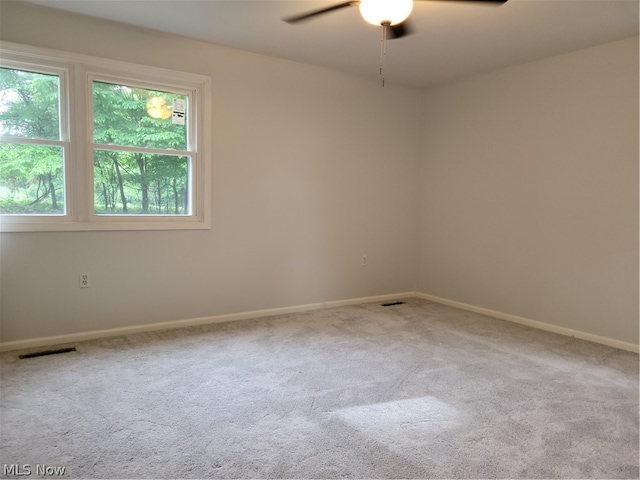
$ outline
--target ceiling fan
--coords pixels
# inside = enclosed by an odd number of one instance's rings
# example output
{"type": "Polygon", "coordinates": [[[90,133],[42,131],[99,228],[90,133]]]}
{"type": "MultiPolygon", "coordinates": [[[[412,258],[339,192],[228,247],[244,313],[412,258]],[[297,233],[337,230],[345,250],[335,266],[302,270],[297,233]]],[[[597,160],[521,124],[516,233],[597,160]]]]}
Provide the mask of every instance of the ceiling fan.
{"type": "Polygon", "coordinates": [[[412,30],[407,19],[411,13],[414,1],[451,1],[477,3],[494,4],[500,5],[506,3],[507,0],[352,0],[330,6],[324,8],[301,14],[284,18],[285,22],[294,24],[311,18],[320,15],[352,6],[359,6],[360,12],[363,18],[369,23],[376,26],[382,26],[383,33],[386,38],[391,39],[399,38],[404,36],[410,34],[412,30]]]}

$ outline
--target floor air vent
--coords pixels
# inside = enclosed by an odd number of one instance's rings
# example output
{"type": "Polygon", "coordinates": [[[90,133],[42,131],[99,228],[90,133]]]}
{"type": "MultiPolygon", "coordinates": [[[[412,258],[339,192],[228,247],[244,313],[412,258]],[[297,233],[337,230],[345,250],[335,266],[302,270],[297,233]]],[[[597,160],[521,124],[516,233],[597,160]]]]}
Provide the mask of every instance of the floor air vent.
{"type": "Polygon", "coordinates": [[[19,359],[24,359],[37,357],[50,355],[66,353],[76,351],[75,346],[70,348],[64,348],[52,350],[48,350],[21,355],[19,355],[19,359]]]}
{"type": "Polygon", "coordinates": [[[406,302],[398,301],[396,302],[394,302],[381,304],[381,306],[386,307],[390,306],[401,305],[405,303],[406,302]]]}

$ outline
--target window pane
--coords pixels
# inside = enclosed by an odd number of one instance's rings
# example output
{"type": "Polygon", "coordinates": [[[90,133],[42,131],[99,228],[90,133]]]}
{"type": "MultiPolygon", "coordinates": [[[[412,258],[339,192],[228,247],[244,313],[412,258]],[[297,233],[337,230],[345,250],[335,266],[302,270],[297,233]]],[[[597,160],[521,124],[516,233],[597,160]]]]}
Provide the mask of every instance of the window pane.
{"type": "Polygon", "coordinates": [[[64,214],[64,190],[63,171],[64,159],[62,147],[24,144],[1,143],[0,148],[0,214],[64,214]]]}
{"type": "Polygon", "coordinates": [[[93,81],[93,103],[94,143],[136,147],[187,150],[187,96],[115,84],[93,81]]]}
{"type": "Polygon", "coordinates": [[[131,152],[104,150],[95,150],[94,155],[94,207],[96,214],[189,215],[191,211],[189,187],[189,179],[191,158],[186,156],[147,154],[131,152]]]}
{"type": "Polygon", "coordinates": [[[60,140],[59,103],[59,77],[55,75],[37,73],[0,67],[0,135],[35,139],[60,140]]]}

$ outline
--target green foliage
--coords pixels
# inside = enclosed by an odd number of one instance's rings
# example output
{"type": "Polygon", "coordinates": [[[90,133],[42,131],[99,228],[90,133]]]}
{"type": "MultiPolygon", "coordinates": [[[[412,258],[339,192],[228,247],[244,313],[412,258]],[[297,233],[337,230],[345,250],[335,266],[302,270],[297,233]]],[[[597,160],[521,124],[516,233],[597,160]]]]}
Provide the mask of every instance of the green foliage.
{"type": "Polygon", "coordinates": [[[113,144],[123,146],[183,150],[187,150],[186,133],[186,125],[173,124],[170,118],[164,119],[152,118],[147,112],[147,103],[154,98],[160,98],[167,106],[171,105],[174,99],[186,99],[181,95],[173,94],[100,82],[93,82],[94,121],[94,143],[113,144]]]}
{"type": "Polygon", "coordinates": [[[184,156],[161,155],[105,150],[96,150],[94,157],[95,180],[94,185],[94,201],[96,213],[103,214],[153,214],[176,215],[188,214],[188,180],[189,158],[184,156]]]}
{"type": "Polygon", "coordinates": [[[61,147],[26,144],[5,143],[0,145],[0,212],[10,214],[60,214],[64,213],[63,153],[61,147]]]}
{"type": "MultiPolygon", "coordinates": [[[[3,142],[0,146],[0,212],[11,214],[64,214],[63,153],[61,147],[36,144],[3,142]]],[[[58,76],[0,68],[0,133],[5,136],[21,139],[59,140],[59,110],[58,103],[59,93],[58,76]]]]}
{"type": "Polygon", "coordinates": [[[4,68],[0,68],[0,135],[49,140],[58,140],[60,135],[59,128],[59,80],[57,76],[53,75],[29,72],[4,68]]]}
{"type": "MultiPolygon", "coordinates": [[[[104,150],[95,150],[94,155],[94,204],[97,213],[139,214],[188,214],[188,157],[146,154],[139,152],[104,150]]],[[[186,125],[175,124],[168,118],[153,118],[147,111],[149,102],[159,99],[166,106],[165,111],[171,113],[168,107],[176,99],[187,100],[184,96],[168,93],[101,82],[93,82],[94,129],[94,142],[100,144],[133,147],[182,150],[187,150],[187,134],[186,125]]]]}

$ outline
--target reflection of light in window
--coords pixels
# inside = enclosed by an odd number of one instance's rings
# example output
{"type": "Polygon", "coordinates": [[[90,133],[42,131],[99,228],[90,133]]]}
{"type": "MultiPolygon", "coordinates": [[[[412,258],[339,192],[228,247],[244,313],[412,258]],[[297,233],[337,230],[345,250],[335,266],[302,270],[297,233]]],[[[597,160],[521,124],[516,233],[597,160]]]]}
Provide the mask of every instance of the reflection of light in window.
{"type": "Polygon", "coordinates": [[[146,104],[147,112],[150,117],[157,119],[167,119],[172,116],[172,111],[171,106],[166,103],[165,99],[155,96],[148,99],[146,104]]]}
{"type": "Polygon", "coordinates": [[[457,421],[460,416],[458,410],[432,396],[423,397],[366,405],[350,407],[335,411],[342,420],[359,429],[372,434],[381,433],[392,433],[394,429],[403,430],[418,430],[422,429],[431,430],[441,430],[451,428],[457,421]]]}

